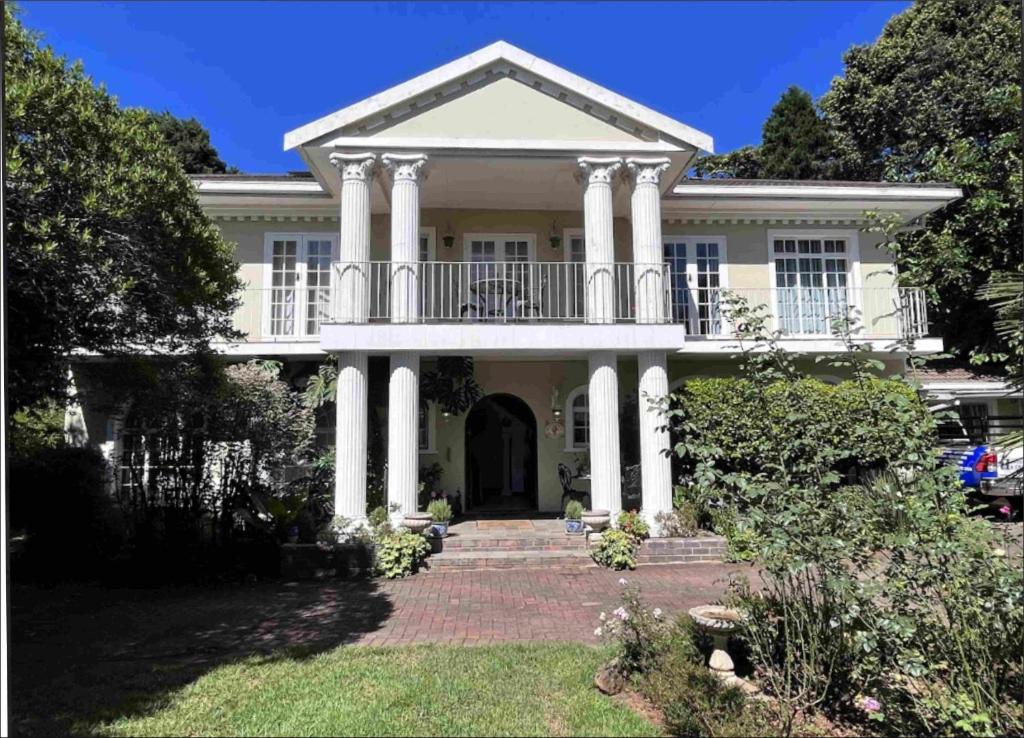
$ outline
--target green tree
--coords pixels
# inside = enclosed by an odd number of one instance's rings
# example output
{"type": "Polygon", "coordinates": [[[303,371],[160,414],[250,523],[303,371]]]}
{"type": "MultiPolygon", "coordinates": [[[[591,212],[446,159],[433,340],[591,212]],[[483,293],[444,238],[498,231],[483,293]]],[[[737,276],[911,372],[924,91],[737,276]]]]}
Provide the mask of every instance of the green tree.
{"type": "Polygon", "coordinates": [[[1020,118],[1021,100],[1021,4],[1007,0],[952,0],[948,2],[920,2],[889,20],[876,43],[851,48],[844,56],[845,75],[836,79],[820,103],[835,136],[838,175],[855,180],[922,181],[950,181],[964,188],[964,199],[929,216],[924,228],[900,234],[895,243],[902,280],[929,288],[932,307],[930,317],[952,351],[979,362],[1005,362],[1011,358],[1011,347],[995,329],[996,316],[991,304],[977,296],[978,289],[995,272],[1008,272],[1024,280],[1020,249],[1022,201],[1020,118]]]}
{"type": "Polygon", "coordinates": [[[832,153],[832,141],[828,126],[819,114],[809,93],[796,86],[791,86],[783,94],[773,108],[762,129],[762,143],[758,146],[746,146],[728,153],[703,158],[695,166],[695,175],[703,178],[778,179],[821,179],[829,176],[832,153]]]}
{"type": "Polygon", "coordinates": [[[174,152],[186,173],[193,174],[207,174],[236,173],[238,169],[225,165],[210,140],[210,134],[196,118],[183,119],[177,118],[168,111],[160,113],[150,113],[150,118],[160,131],[164,139],[174,152]]]}
{"type": "Polygon", "coordinates": [[[820,116],[809,93],[796,86],[791,86],[783,94],[772,110],[763,127],[760,155],[762,166],[762,177],[769,179],[821,179],[827,174],[832,147],[828,126],[820,116]]]}
{"type": "Polygon", "coordinates": [[[85,76],[80,63],[70,65],[21,25],[9,5],[5,6],[3,144],[7,170],[4,181],[7,278],[8,395],[11,409],[31,406],[47,397],[60,397],[67,388],[66,363],[75,348],[112,356],[136,353],[140,346],[172,353],[204,350],[213,335],[232,333],[230,320],[239,287],[232,250],[200,208],[195,189],[145,111],[120,109],[115,99],[85,76]]]}

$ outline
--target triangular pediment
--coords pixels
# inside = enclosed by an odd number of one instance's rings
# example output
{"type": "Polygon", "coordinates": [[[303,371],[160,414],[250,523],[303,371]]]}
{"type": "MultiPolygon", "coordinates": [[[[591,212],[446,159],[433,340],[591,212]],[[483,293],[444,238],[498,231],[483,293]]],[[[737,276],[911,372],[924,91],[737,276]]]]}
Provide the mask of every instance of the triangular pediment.
{"type": "Polygon", "coordinates": [[[711,138],[705,134],[501,41],[486,47],[295,130],[285,135],[285,147],[344,147],[376,137],[398,141],[425,139],[492,141],[563,141],[615,143],[664,142],[680,151],[713,150],[711,138]]]}
{"type": "Polygon", "coordinates": [[[375,119],[347,127],[342,134],[349,136],[378,136],[407,138],[575,141],[616,141],[629,142],[657,140],[655,133],[630,120],[624,120],[610,113],[601,118],[587,102],[569,95],[563,91],[546,91],[520,81],[506,71],[499,71],[466,88],[458,87],[448,95],[411,108],[407,107],[398,114],[386,112],[375,119]]]}

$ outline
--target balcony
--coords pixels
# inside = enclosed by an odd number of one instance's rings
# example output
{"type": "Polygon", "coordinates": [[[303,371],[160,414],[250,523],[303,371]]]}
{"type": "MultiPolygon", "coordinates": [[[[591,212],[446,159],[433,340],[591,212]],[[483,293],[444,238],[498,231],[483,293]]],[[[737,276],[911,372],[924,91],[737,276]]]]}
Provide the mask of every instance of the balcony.
{"type": "Polygon", "coordinates": [[[723,307],[726,293],[769,308],[771,327],[787,338],[829,337],[832,321],[855,309],[862,325],[860,336],[867,339],[902,339],[926,336],[928,327],[924,292],[917,288],[882,287],[878,288],[826,287],[748,288],[694,287],[664,264],[549,262],[346,262],[333,264],[328,284],[292,285],[246,290],[234,324],[253,341],[317,341],[324,323],[509,324],[676,324],[691,338],[728,338],[733,335],[723,307]]]}

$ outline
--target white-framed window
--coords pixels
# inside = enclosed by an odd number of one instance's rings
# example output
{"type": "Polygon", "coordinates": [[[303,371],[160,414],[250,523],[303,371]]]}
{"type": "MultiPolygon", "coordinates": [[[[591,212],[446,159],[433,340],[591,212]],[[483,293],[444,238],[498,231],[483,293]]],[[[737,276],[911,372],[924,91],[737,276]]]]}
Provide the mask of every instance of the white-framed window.
{"type": "Polygon", "coordinates": [[[856,231],[808,232],[768,231],[769,270],[773,292],[775,327],[785,335],[830,335],[833,319],[845,317],[858,303],[855,287],[859,269],[859,249],[856,231]]]}
{"type": "Polygon", "coordinates": [[[572,390],[566,398],[565,409],[566,428],[565,433],[565,451],[570,452],[588,451],[590,431],[588,388],[586,384],[572,390]]]}
{"type": "Polygon", "coordinates": [[[479,263],[498,262],[529,262],[535,259],[536,238],[534,234],[503,234],[467,233],[464,237],[464,257],[466,261],[479,263]]]}
{"type": "Polygon", "coordinates": [[[435,436],[436,407],[434,403],[429,403],[426,408],[421,407],[419,411],[418,422],[418,452],[421,454],[432,454],[436,453],[435,436]]]}
{"type": "Polygon", "coordinates": [[[663,258],[668,267],[668,273],[672,321],[686,325],[689,332],[696,335],[720,335],[724,333],[720,303],[721,289],[728,287],[726,270],[727,256],[727,245],[725,236],[665,235],[663,239],[663,258]]]}
{"type": "Polygon", "coordinates": [[[337,258],[337,235],[329,233],[266,233],[265,238],[265,271],[263,297],[263,335],[278,337],[293,337],[315,336],[319,334],[320,323],[329,316],[332,262],[337,258]]]}
{"type": "MultiPolygon", "coordinates": [[[[585,293],[585,271],[583,267],[576,266],[571,268],[570,283],[566,287],[570,293],[566,296],[569,306],[570,314],[575,317],[581,317],[585,315],[585,306],[586,302],[585,293]]],[[[586,256],[584,228],[568,228],[563,230],[564,257],[565,261],[575,264],[585,264],[586,256]]]]}

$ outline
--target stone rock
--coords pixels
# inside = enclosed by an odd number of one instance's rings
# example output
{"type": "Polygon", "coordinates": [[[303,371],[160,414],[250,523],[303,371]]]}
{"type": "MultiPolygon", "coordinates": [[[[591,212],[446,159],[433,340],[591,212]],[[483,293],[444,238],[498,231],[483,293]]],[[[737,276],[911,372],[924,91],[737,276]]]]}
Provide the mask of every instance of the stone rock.
{"type": "Polygon", "coordinates": [[[625,679],[617,665],[611,664],[603,667],[596,673],[594,682],[597,688],[602,692],[609,695],[615,695],[621,693],[625,686],[625,679]]]}

